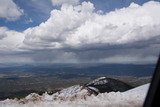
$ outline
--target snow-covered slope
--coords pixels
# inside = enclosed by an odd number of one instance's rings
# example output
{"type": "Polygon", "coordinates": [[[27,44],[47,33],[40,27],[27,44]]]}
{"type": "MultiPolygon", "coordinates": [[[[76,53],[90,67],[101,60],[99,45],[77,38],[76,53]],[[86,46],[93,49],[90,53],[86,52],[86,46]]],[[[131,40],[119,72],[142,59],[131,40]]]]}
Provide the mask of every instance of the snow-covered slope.
{"type": "Polygon", "coordinates": [[[147,84],[130,90],[125,92],[114,92],[98,94],[97,96],[91,95],[90,96],[87,90],[88,89],[83,88],[82,86],[76,85],[63,90],[52,95],[49,95],[46,93],[41,96],[40,96],[37,94],[33,93],[27,96],[26,98],[18,100],[16,99],[12,100],[8,99],[3,101],[0,101],[0,107],[141,107],[144,101],[146,94],[148,90],[149,84],[147,84]]]}

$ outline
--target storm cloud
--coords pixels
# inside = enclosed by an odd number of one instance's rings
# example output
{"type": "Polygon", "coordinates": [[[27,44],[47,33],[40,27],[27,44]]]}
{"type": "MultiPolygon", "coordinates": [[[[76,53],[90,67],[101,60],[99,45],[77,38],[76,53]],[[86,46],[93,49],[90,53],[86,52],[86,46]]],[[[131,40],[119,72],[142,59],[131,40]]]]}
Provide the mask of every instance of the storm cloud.
{"type": "MultiPolygon", "coordinates": [[[[9,53],[13,52],[24,53],[20,56],[29,62],[36,62],[59,63],[84,63],[82,62],[95,63],[99,62],[102,63],[135,63],[142,64],[151,63],[155,63],[157,59],[159,53],[160,47],[160,14],[158,14],[160,10],[160,3],[158,2],[151,1],[146,3],[141,6],[134,3],[131,3],[129,7],[125,7],[108,13],[97,11],[94,6],[91,2],[82,2],[81,4],[75,3],[73,6],[72,3],[68,4],[64,3],[59,10],[57,9],[52,10],[50,17],[46,22],[43,22],[38,26],[31,28],[29,28],[22,32],[12,31],[8,30],[7,28],[1,27],[0,32],[0,49],[3,50],[0,54],[5,53],[9,53]]],[[[19,56],[17,53],[15,57],[19,56]]],[[[2,59],[0,56],[0,62],[2,59]]]]}

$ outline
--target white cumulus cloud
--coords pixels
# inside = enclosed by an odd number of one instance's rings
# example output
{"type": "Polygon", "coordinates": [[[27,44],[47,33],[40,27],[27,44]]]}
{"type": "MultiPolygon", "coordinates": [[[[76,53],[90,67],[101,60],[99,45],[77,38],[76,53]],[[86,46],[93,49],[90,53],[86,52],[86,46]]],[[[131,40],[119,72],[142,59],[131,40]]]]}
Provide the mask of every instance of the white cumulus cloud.
{"type": "Polygon", "coordinates": [[[83,2],[82,5],[75,6],[69,5],[62,5],[61,10],[53,10],[49,19],[45,22],[34,28],[29,29],[25,31],[26,38],[24,42],[28,45],[32,45],[32,47],[59,48],[72,47],[77,48],[81,47],[94,46],[97,44],[110,45],[114,45],[132,43],[134,42],[147,40],[156,37],[160,36],[160,14],[157,13],[160,11],[160,3],[154,1],[143,4],[145,5],[140,6],[136,4],[132,3],[129,7],[113,11],[109,13],[102,14],[98,14],[98,13],[94,11],[94,5],[89,2],[83,2]]]}
{"type": "Polygon", "coordinates": [[[24,38],[24,34],[16,31],[10,30],[8,28],[4,27],[0,27],[0,51],[9,51],[13,50],[14,51],[19,49],[20,45],[24,44],[23,43],[24,38]]]}
{"type": "Polygon", "coordinates": [[[9,30],[5,27],[0,27],[0,40],[6,37],[7,36],[6,31],[9,30]]]}
{"type": "Polygon", "coordinates": [[[51,0],[54,7],[56,5],[69,4],[75,5],[79,3],[79,0],[51,0]]]}
{"type": "Polygon", "coordinates": [[[17,20],[22,14],[23,16],[23,10],[14,3],[13,0],[0,0],[0,18],[4,18],[10,21],[12,21],[17,20]]]}

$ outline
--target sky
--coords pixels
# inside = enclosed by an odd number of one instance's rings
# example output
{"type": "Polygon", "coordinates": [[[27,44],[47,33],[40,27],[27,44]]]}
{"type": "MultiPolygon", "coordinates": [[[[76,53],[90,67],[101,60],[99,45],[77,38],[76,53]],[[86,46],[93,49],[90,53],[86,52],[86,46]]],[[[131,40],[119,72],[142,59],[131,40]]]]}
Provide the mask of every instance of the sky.
{"type": "Polygon", "coordinates": [[[50,64],[55,63],[107,63],[130,64],[152,64],[156,63],[159,54],[160,46],[160,0],[153,1],[145,0],[0,0],[0,63],[25,63],[23,64],[29,63],[33,64],[44,63],[50,64]]]}

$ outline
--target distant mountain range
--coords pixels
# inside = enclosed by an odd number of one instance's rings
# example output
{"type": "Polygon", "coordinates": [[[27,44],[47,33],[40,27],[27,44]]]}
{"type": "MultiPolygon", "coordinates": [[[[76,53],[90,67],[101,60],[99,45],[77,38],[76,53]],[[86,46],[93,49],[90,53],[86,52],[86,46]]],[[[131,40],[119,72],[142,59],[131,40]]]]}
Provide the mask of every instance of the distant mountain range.
{"type": "Polygon", "coordinates": [[[72,75],[76,74],[75,75],[79,74],[83,76],[84,75],[93,75],[91,76],[98,75],[102,76],[105,75],[115,75],[122,76],[120,75],[133,76],[150,76],[153,74],[155,66],[154,64],[143,65],[125,64],[103,64],[97,63],[99,64],[92,64],[85,63],[81,64],[51,64],[45,65],[41,64],[37,65],[32,65],[26,64],[28,65],[18,64],[7,64],[9,65],[1,64],[0,67],[0,72],[15,71],[32,72],[37,73],[41,74],[40,73],[44,74],[45,73],[54,73],[59,74],[72,75]]]}

